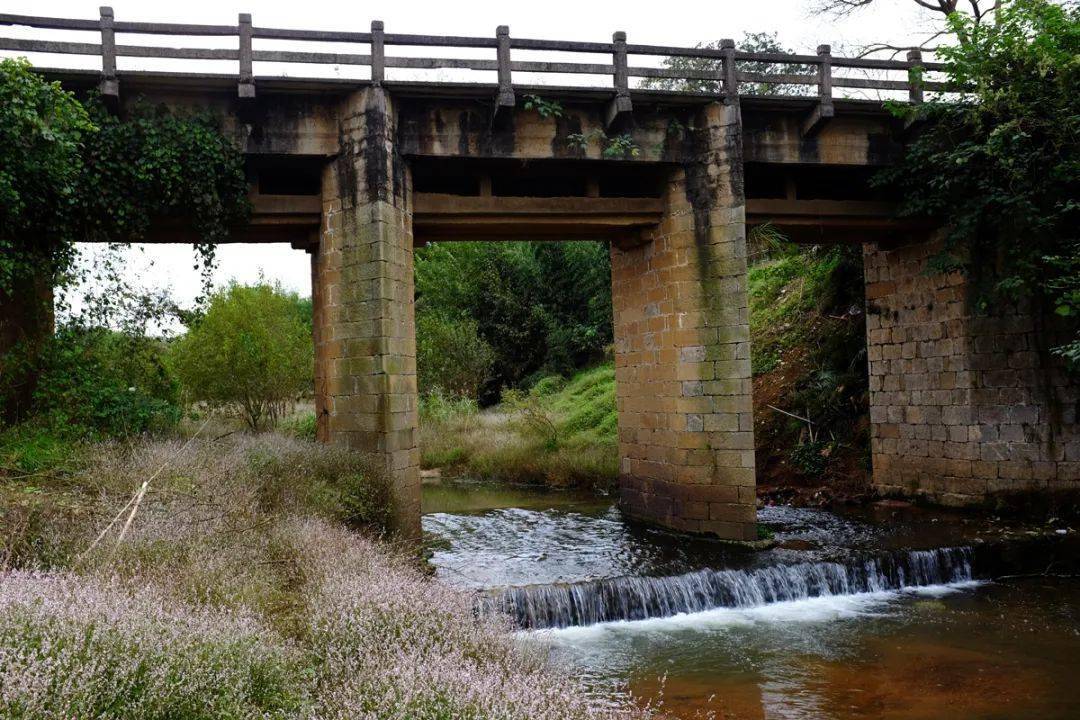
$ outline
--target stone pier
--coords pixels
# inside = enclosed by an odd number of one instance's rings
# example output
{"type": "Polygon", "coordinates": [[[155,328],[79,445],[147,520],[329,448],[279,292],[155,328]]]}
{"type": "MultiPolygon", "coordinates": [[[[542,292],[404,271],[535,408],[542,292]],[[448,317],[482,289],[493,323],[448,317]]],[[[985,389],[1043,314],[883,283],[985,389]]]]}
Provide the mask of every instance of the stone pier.
{"type": "Polygon", "coordinates": [[[756,540],[755,482],[741,140],[738,105],[712,103],[700,112],[694,148],[666,185],[663,217],[648,243],[624,250],[614,243],[611,251],[622,508],[631,516],[675,530],[711,534],[730,539],[756,540]]]}
{"type": "Polygon", "coordinates": [[[1080,490],[1080,426],[1076,420],[1080,389],[1048,351],[1059,339],[1027,310],[1005,307],[976,313],[968,280],[959,273],[941,274],[927,273],[927,261],[941,249],[940,241],[933,239],[900,245],[873,243],[864,244],[872,447],[873,483],[883,493],[922,497],[945,505],[977,504],[998,493],[1037,490],[1080,490]]]}
{"type": "Polygon", "coordinates": [[[318,247],[313,254],[313,274],[316,356],[317,430],[320,440],[371,454],[380,465],[394,493],[398,531],[405,536],[419,536],[419,461],[413,289],[413,239],[409,208],[410,187],[406,165],[394,147],[394,112],[389,96],[377,86],[351,94],[340,111],[341,153],[323,172],[323,223],[318,247]]]}

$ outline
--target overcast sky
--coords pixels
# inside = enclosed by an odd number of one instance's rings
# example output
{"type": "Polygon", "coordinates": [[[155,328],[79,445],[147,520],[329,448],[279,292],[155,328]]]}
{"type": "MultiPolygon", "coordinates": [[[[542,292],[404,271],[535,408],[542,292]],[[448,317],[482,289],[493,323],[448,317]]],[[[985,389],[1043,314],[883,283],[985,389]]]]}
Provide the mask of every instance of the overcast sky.
{"type": "MultiPolygon", "coordinates": [[[[648,2],[599,2],[592,0],[559,0],[458,2],[419,0],[396,0],[392,2],[345,2],[330,0],[295,0],[283,3],[271,0],[155,2],[144,0],[112,0],[116,20],[181,22],[207,24],[235,24],[238,12],[251,12],[256,26],[366,31],[372,19],[384,19],[387,32],[492,36],[498,24],[510,25],[511,36],[548,39],[608,41],[615,30],[625,30],[631,43],[687,46],[751,32],[777,32],[781,43],[798,51],[812,52],[818,44],[831,43],[835,53],[874,42],[909,44],[927,36],[936,19],[918,8],[912,0],[879,0],[870,8],[844,19],[814,15],[812,3],[787,0],[648,2]]],[[[310,293],[310,271],[306,254],[280,245],[247,246],[227,245],[218,249],[217,284],[234,278],[247,283],[262,275],[302,294],[310,293]]],[[[193,267],[193,252],[188,246],[154,245],[130,252],[130,270],[147,285],[171,288],[174,298],[188,305],[198,293],[200,279],[193,267]]],[[[18,14],[97,18],[99,2],[59,0],[6,1],[3,11],[18,14]]],[[[0,34],[26,36],[22,31],[0,27],[0,34]]],[[[170,42],[162,39],[139,37],[140,44],[170,42]]],[[[45,63],[47,58],[32,58],[34,62],[45,63]]],[[[62,32],[48,36],[60,40],[62,32]]]]}

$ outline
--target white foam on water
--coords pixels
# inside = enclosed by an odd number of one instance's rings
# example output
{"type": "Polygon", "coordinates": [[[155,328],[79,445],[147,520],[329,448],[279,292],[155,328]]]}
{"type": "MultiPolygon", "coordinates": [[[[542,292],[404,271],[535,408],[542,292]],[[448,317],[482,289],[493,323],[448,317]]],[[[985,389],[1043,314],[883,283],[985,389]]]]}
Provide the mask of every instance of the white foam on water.
{"type": "Polygon", "coordinates": [[[520,635],[537,639],[572,644],[593,641],[615,635],[630,635],[700,630],[705,631],[730,627],[788,623],[816,623],[886,615],[889,608],[906,597],[943,597],[984,585],[986,581],[966,580],[951,583],[906,587],[896,590],[857,593],[844,595],[828,595],[771,603],[759,606],[730,608],[725,607],[690,613],[682,613],[670,616],[627,621],[623,620],[604,622],[591,625],[521,631],[520,635]]]}

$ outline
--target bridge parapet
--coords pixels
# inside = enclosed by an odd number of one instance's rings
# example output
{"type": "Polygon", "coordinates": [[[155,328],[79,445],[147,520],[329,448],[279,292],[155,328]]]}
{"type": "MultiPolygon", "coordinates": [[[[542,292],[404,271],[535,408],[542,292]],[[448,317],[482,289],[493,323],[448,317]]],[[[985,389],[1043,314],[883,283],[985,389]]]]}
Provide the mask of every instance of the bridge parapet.
{"type": "Polygon", "coordinates": [[[941,64],[925,61],[915,52],[902,61],[832,56],[829,45],[820,45],[815,55],[739,51],[732,40],[722,40],[718,47],[700,46],[691,48],[627,43],[626,32],[615,32],[610,43],[513,38],[507,26],[499,26],[492,38],[386,33],[382,21],[373,21],[369,32],[269,28],[255,25],[251,14],[239,13],[236,25],[185,24],[117,21],[110,7],[103,7],[98,19],[76,19],[0,14],[0,25],[30,27],[24,37],[0,37],[0,51],[62,56],[70,69],[72,55],[101,57],[100,89],[107,98],[117,99],[123,77],[135,72],[119,68],[120,60],[149,59],[217,62],[214,74],[235,77],[237,98],[254,100],[259,84],[265,79],[294,80],[328,75],[303,68],[334,66],[351,74],[357,67],[368,70],[353,81],[381,84],[387,81],[387,71],[420,73],[419,83],[397,80],[393,83],[449,88],[474,85],[468,76],[478,73],[496,76],[491,95],[494,115],[515,106],[517,92],[533,86],[558,90],[553,78],[570,78],[573,87],[610,91],[603,117],[607,129],[620,129],[633,108],[631,90],[651,82],[676,88],[669,93],[736,102],[742,96],[754,94],[816,96],[817,102],[801,123],[803,134],[815,136],[834,113],[834,92],[898,93],[917,103],[926,91],[948,91],[947,84],[923,76],[944,69],[941,64]],[[158,35],[180,38],[230,38],[236,45],[213,48],[178,43],[175,47],[118,43],[116,35],[158,35]],[[386,50],[408,47],[475,51],[481,57],[458,57],[387,55],[386,50]],[[595,62],[514,59],[513,51],[584,54],[597,57],[595,62]],[[367,45],[367,52],[316,52],[300,48],[311,42],[367,45]],[[60,30],[83,34],[82,41],[35,38],[35,30],[60,30]],[[261,41],[292,41],[296,49],[261,48],[261,41]],[[515,84],[514,74],[534,76],[533,83],[515,84]],[[222,70],[222,63],[236,63],[235,70],[222,70]],[[256,75],[256,63],[270,70],[256,75]],[[458,74],[447,80],[446,71],[458,74]]]}

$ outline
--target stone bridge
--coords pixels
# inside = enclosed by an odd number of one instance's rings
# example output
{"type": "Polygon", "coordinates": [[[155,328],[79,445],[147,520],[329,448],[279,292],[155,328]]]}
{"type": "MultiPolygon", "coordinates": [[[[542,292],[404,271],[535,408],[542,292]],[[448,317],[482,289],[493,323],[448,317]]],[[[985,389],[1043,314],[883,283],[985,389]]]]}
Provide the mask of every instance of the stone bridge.
{"type": "MultiPolygon", "coordinates": [[[[933,224],[896,219],[892,200],[868,183],[875,170],[897,158],[910,132],[874,99],[852,97],[869,90],[919,102],[924,91],[945,89],[914,69],[941,70],[913,53],[905,62],[834,58],[826,45],[810,56],[745,53],[726,40],[718,50],[629,45],[623,32],[604,43],[512,39],[504,26],[490,39],[387,34],[378,21],[365,33],[259,28],[244,14],[235,26],[120,23],[106,7],[94,21],[0,15],[0,24],[82,32],[96,42],[3,38],[0,49],[52,58],[74,54],[101,56],[100,71],[41,65],[41,71],[77,91],[98,87],[121,114],[137,97],[179,108],[214,110],[247,155],[254,212],[250,225],[234,229],[236,242],[287,242],[311,254],[318,439],[376,455],[393,481],[402,527],[418,532],[420,494],[413,274],[413,248],[431,241],[466,239],[606,240],[611,253],[622,508],[635,517],[680,531],[756,539],[754,443],[747,282],[746,227],[768,222],[798,241],[861,243],[864,249],[874,484],[883,491],[966,505],[1003,491],[1074,488],[1080,480],[1077,386],[1042,356],[1032,316],[1012,309],[983,317],[972,309],[964,277],[925,272],[939,241],[933,224]],[[236,61],[239,73],[117,70],[117,57],[236,61]],[[358,79],[254,75],[254,63],[341,64],[365,69],[358,79]],[[232,37],[233,47],[218,49],[116,45],[121,34],[232,37]],[[365,55],[258,48],[262,39],[364,44],[365,55]],[[495,56],[485,59],[390,56],[388,46],[475,48],[495,56]],[[713,60],[709,70],[675,70],[669,65],[630,66],[637,55],[713,60]],[[601,64],[511,59],[511,51],[593,53],[601,64]],[[388,77],[399,70],[492,74],[487,82],[388,77]],[[577,84],[520,83],[512,75],[587,77],[577,84]],[[640,78],[679,81],[679,90],[648,89],[640,78]],[[749,72],[743,62],[772,63],[776,73],[749,72]]],[[[153,241],[190,242],[196,238],[180,223],[162,223],[153,241]]]]}

